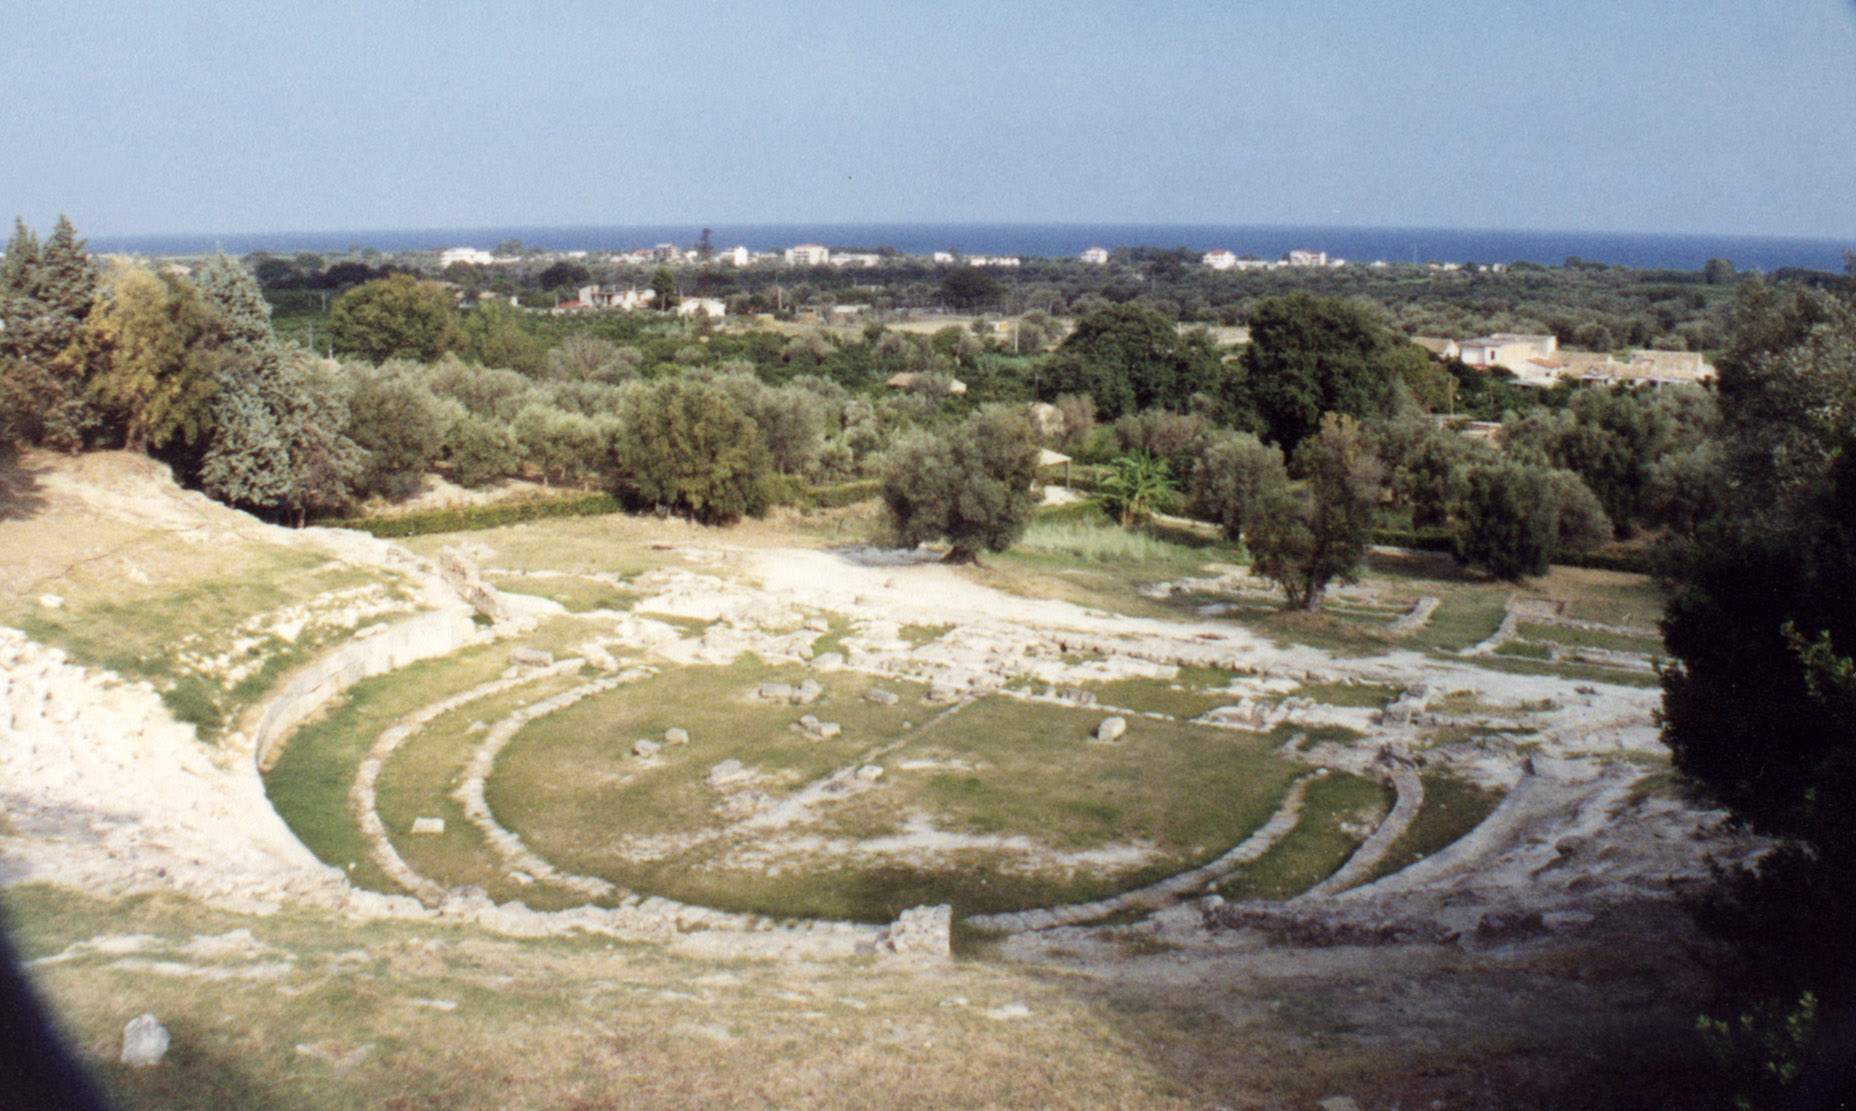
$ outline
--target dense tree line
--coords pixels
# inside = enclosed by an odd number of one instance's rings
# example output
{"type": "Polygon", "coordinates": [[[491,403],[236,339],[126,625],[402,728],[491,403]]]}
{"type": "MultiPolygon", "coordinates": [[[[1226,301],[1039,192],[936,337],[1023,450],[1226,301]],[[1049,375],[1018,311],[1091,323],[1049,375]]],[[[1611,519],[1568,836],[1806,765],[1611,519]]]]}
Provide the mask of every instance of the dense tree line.
{"type": "Polygon", "coordinates": [[[1670,467],[1708,486],[1709,503],[1679,507],[1684,523],[1669,571],[1677,590],[1662,626],[1676,664],[1664,672],[1664,736],[1680,769],[1758,830],[1783,838],[1783,847],[1735,877],[1726,894],[1704,908],[1703,920],[1729,945],[1721,963],[1723,994],[1702,1030],[1751,1105],[1839,1106],[1856,1096],[1856,1042],[1847,1034],[1856,1018],[1856,954],[1848,944],[1856,925],[1856,764],[1856,555],[1856,304],[1848,292],[1752,283],[1739,301],[1731,344],[1720,360],[1718,427],[1700,447],[1670,459],[1670,467]]]}
{"type": "MultiPolygon", "coordinates": [[[[761,510],[780,488],[771,476],[822,483],[883,474],[911,429],[942,440],[987,405],[1047,402],[1039,435],[1082,460],[1110,464],[1116,507],[1133,521],[1188,486],[1194,503],[1273,568],[1296,604],[1313,606],[1373,525],[1400,525],[1454,537],[1461,558],[1503,576],[1538,574],[1553,558],[1646,528],[1692,527],[1713,509],[1696,475],[1712,464],[1714,411],[1707,397],[1519,389],[1464,367],[1439,365],[1369,299],[1320,296],[1272,273],[1261,288],[1290,288],[1247,307],[1251,343],[1228,348],[1142,301],[1102,298],[1064,334],[1050,315],[1034,310],[1008,334],[951,326],[929,335],[868,323],[858,331],[730,329],[649,312],[554,318],[487,297],[462,309],[454,287],[378,267],[333,298],[320,336],[339,364],[276,337],[258,281],[232,259],[210,258],[192,277],[128,264],[99,275],[64,223],[44,245],[22,227],[8,256],[6,295],[30,327],[8,330],[4,376],[12,434],[58,447],[116,444],[161,454],[217,498],[297,520],[362,497],[405,497],[435,468],[468,485],[520,474],[551,483],[611,486],[637,502],[715,520],[761,510]],[[1448,407],[1506,416],[1500,450],[1443,429],[1429,414],[1448,407]],[[1345,439],[1349,479],[1317,463],[1345,439]]],[[[1130,252],[1108,270],[1164,271],[1176,283],[1200,277],[1180,252],[1130,252]]],[[[967,283],[960,297],[1007,297],[1011,283],[967,283]]],[[[322,259],[287,260],[299,274],[322,259]]]]}

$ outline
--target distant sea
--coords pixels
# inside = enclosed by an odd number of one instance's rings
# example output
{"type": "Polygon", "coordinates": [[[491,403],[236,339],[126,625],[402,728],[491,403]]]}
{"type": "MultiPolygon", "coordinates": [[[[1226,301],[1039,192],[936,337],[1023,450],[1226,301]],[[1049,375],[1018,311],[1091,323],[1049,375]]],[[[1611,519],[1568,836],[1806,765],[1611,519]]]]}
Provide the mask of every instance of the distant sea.
{"type": "MultiPolygon", "coordinates": [[[[911,255],[953,250],[967,255],[1074,257],[1087,247],[1185,247],[1197,252],[1221,249],[1272,260],[1293,249],[1315,250],[1353,262],[1451,262],[1560,264],[1571,258],[1651,269],[1699,270],[1710,258],[1726,258],[1741,270],[1795,267],[1842,272],[1845,250],[1856,250],[1856,238],[1834,239],[1441,229],[1120,224],[894,224],[711,224],[713,245],[769,252],[805,242],[848,248],[892,247],[911,255]]],[[[586,227],[512,227],[89,237],[92,251],[151,255],[196,254],[220,247],[235,256],[255,252],[340,252],[357,246],[390,252],[466,246],[487,249],[512,238],[544,251],[625,250],[665,243],[693,247],[702,226],[681,224],[586,227]]]]}

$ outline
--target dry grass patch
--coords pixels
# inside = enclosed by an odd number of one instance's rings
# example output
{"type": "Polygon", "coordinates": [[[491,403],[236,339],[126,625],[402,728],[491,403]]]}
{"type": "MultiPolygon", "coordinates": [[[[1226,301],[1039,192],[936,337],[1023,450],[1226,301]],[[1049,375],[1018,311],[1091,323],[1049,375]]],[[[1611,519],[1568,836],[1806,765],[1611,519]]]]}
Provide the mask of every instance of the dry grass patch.
{"type": "Polygon", "coordinates": [[[858,960],[830,966],[684,960],[656,949],[585,939],[520,941],[475,937],[467,930],[415,923],[354,924],[337,916],[288,911],[262,919],[231,916],[168,897],[112,902],[35,888],[12,890],[6,899],[28,956],[48,956],[89,938],[149,934],[139,954],[90,952],[33,970],[75,1047],[122,1107],[200,1111],[242,1106],[307,1111],[370,1108],[816,1108],[822,1111],[912,1107],[1193,1108],[1206,1096],[1155,1051],[1180,1028],[1199,1029],[1203,1016],[1118,1012],[1070,990],[1070,984],[1009,968],[962,962],[925,971],[858,960]],[[124,1022],[144,1010],[157,1013],[174,1040],[161,1067],[135,1071],[114,1062],[124,1022]],[[262,956],[187,956],[189,939],[248,929],[262,956]],[[136,958],[162,960],[164,973],[132,965],[136,958]],[[240,978],[259,963],[277,966],[257,979],[240,978]]]}
{"type": "Polygon", "coordinates": [[[1369,882],[1394,873],[1447,847],[1480,825],[1504,798],[1501,792],[1482,788],[1452,775],[1432,774],[1423,776],[1424,803],[1403,834],[1393,842],[1365,882],[1369,882]]]}
{"type": "Polygon", "coordinates": [[[909,904],[950,900],[963,915],[1094,898],[1151,881],[1222,853],[1272,814],[1295,769],[1270,756],[1267,742],[1179,723],[1135,719],[1121,744],[1099,745],[1087,740],[1102,713],[991,697],[955,711],[920,704],[920,687],[845,673],[825,674],[826,697],[808,707],[769,703],[753,696],[763,681],[795,682],[806,673],[745,662],[727,667],[685,668],[628,685],[528,725],[507,748],[485,792],[498,818],[556,866],[608,879],[620,886],[706,905],[786,917],[845,917],[881,921],[909,904]],[[798,792],[815,791],[829,775],[873,761],[886,768],[876,785],[810,796],[811,804],[781,811],[798,792]],[[642,761],[629,753],[638,738],[660,739],[673,725],[689,730],[692,741],[642,761]],[[803,712],[843,725],[841,737],[812,741],[791,726],[803,712]],[[706,780],[711,768],[730,758],[747,767],[748,779],[719,788],[706,780]],[[860,697],[875,684],[904,695],[897,706],[877,706],[860,697]],[[1087,868],[1065,854],[1108,852],[1087,868]]]}
{"type": "Polygon", "coordinates": [[[1183,666],[1174,680],[1134,678],[1093,684],[1089,689],[1095,692],[1100,703],[1142,712],[1156,712],[1182,719],[1195,718],[1213,709],[1230,704],[1234,699],[1226,690],[1236,674],[1220,668],[1183,666]]]}
{"type": "Polygon", "coordinates": [[[1260,858],[1239,868],[1215,888],[1216,892],[1230,899],[1286,899],[1300,894],[1341,868],[1391,808],[1394,794],[1371,780],[1343,773],[1334,773],[1308,784],[1300,822],[1260,858]]]}

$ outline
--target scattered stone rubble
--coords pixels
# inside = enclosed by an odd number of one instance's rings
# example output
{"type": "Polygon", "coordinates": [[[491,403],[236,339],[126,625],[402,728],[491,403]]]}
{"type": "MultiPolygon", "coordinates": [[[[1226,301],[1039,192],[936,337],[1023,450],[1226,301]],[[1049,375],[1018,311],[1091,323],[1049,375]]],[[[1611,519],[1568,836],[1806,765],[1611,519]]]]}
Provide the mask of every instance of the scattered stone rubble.
{"type": "Polygon", "coordinates": [[[952,907],[946,903],[941,905],[916,907],[904,911],[890,927],[880,944],[883,951],[901,956],[924,958],[947,958],[951,956],[952,907]]]}

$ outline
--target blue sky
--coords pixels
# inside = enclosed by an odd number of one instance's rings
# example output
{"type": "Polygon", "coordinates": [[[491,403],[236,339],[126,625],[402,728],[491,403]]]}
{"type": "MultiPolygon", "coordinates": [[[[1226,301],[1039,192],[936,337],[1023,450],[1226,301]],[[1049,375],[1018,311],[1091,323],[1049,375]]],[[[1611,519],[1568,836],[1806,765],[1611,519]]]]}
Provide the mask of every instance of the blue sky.
{"type": "Polygon", "coordinates": [[[1175,222],[1675,232],[1846,237],[1856,234],[1856,4],[1850,0],[1477,2],[1454,0],[1144,3],[897,2],[447,3],[41,4],[0,0],[7,59],[0,82],[0,212],[44,229],[63,211],[87,234],[658,223],[859,222],[1175,222]]]}

